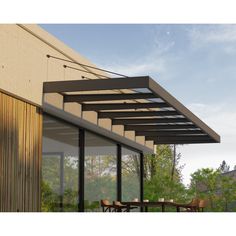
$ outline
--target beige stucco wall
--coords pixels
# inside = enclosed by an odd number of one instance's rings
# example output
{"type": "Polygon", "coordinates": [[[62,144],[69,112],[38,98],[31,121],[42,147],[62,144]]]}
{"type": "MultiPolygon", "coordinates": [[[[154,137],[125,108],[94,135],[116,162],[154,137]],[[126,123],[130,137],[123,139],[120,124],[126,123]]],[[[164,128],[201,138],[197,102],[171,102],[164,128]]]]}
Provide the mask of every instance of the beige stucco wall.
{"type": "Polygon", "coordinates": [[[144,137],[135,137],[134,132],[124,132],[123,126],[112,126],[110,119],[98,120],[96,112],[82,112],[80,104],[72,103],[63,105],[63,101],[62,96],[55,94],[48,94],[43,97],[43,82],[46,81],[73,80],[78,80],[85,76],[95,80],[97,78],[93,75],[62,67],[65,64],[79,68],[81,68],[74,64],[66,63],[61,61],[46,57],[47,54],[89,65],[94,65],[86,59],[71,49],[51,35],[38,26],[36,25],[0,25],[0,89],[4,91],[15,95],[37,105],[42,106],[44,101],[57,107],[103,127],[147,146],[153,148],[153,142],[145,142],[144,137]]]}
{"type": "MultiPolygon", "coordinates": [[[[0,83],[0,88],[9,92],[17,95],[38,105],[42,105],[42,86],[44,81],[65,80],[81,79],[81,75],[87,75],[79,72],[63,68],[64,62],[45,57],[48,54],[70,60],[74,57],[78,61],[85,64],[91,64],[90,62],[76,53],[36,25],[28,25],[24,26],[14,25],[0,25],[0,57],[1,67],[0,74],[1,78],[0,83]],[[27,30],[31,30],[32,32],[27,31],[23,27],[27,27],[27,30]],[[46,41],[44,42],[41,38],[42,38],[46,41]],[[67,57],[64,55],[71,55],[67,57]],[[60,49],[63,53],[59,52],[60,49]]],[[[91,75],[90,77],[95,77],[91,75]]]]}

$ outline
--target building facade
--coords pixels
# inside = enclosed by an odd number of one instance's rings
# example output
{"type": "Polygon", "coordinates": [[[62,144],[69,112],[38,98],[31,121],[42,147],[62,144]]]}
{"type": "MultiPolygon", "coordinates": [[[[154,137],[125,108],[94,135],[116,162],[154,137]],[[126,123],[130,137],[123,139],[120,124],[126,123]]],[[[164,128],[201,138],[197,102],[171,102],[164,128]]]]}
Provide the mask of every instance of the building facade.
{"type": "Polygon", "coordinates": [[[155,144],[220,142],[220,137],[211,129],[149,77],[128,78],[130,77],[111,78],[107,71],[101,70],[77,53],[36,25],[21,25],[0,25],[0,156],[0,211],[90,211],[99,210],[99,201],[103,199],[128,201],[138,197],[142,202],[143,194],[143,154],[155,152],[155,144]]]}

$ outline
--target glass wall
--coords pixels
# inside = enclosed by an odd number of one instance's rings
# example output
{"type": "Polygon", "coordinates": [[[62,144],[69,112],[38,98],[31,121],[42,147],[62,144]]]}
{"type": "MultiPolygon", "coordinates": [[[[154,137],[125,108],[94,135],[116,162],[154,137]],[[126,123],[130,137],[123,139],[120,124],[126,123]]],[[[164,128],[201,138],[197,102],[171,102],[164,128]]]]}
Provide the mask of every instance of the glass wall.
{"type": "Polygon", "coordinates": [[[116,144],[108,140],[96,135],[89,132],[85,132],[85,161],[84,165],[85,171],[85,186],[84,190],[85,192],[84,199],[85,211],[100,211],[100,199],[107,199],[111,202],[116,200],[116,194],[117,180],[116,176],[117,172],[117,148],[116,144]]]}
{"type": "MultiPolygon", "coordinates": [[[[90,132],[84,131],[84,147],[84,165],[79,166],[79,127],[77,127],[48,115],[44,114],[43,123],[43,146],[42,169],[42,211],[78,211],[79,201],[79,168],[84,174],[84,193],[81,197],[84,202],[85,211],[101,211],[100,204],[100,199],[107,199],[111,202],[117,199],[117,143],[90,132]]],[[[131,201],[135,199],[140,200],[140,153],[134,151],[125,147],[121,147],[121,175],[122,201],[131,201]]]]}
{"type": "Polygon", "coordinates": [[[140,154],[129,149],[122,147],[122,201],[132,201],[136,199],[140,200],[140,154]]]}
{"type": "Polygon", "coordinates": [[[41,188],[42,196],[42,211],[78,211],[78,189],[79,171],[78,164],[79,156],[78,158],[79,150],[78,146],[79,140],[79,133],[78,128],[71,125],[65,122],[60,121],[48,115],[44,115],[43,122],[43,146],[42,169],[42,184],[41,188]]]}

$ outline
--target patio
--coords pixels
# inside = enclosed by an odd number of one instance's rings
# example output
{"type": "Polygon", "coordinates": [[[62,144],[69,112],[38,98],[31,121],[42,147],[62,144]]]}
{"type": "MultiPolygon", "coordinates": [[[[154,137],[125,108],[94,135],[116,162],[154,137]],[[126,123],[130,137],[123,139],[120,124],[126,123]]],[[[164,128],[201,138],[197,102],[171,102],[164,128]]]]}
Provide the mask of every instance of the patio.
{"type": "MultiPolygon", "coordinates": [[[[56,121],[60,123],[59,134],[56,128],[52,129],[44,125],[45,129],[44,160],[48,158],[48,150],[53,153],[58,149],[57,141],[73,146],[75,150],[74,154],[62,149],[64,156],[71,156],[69,163],[76,163],[70,166],[75,171],[74,186],[68,185],[69,189],[73,190],[74,196],[72,211],[100,211],[99,206],[100,199],[108,199],[112,202],[116,200],[122,203],[128,212],[132,207],[146,211],[151,207],[159,207],[164,212],[166,207],[171,207],[180,212],[180,207],[187,207],[187,204],[166,201],[144,202],[144,166],[143,162],[144,154],[149,152],[147,148],[142,150],[135,144],[129,141],[123,143],[119,136],[106,132],[87,122],[70,114],[63,114],[56,108],[44,103],[44,109],[49,119],[54,120],[52,115],[62,117],[64,121],[56,121]],[[67,127],[66,120],[73,120],[75,125],[72,133],[67,127]],[[141,201],[135,202],[131,200],[138,197],[141,201]],[[99,137],[94,132],[105,135],[99,137]],[[126,175],[127,166],[131,165],[126,175]],[[55,140],[51,143],[49,146],[49,140],[55,140]],[[76,206],[77,198],[79,202],[76,206]],[[80,128],[75,126],[85,127],[80,128]]],[[[44,82],[43,94],[57,93],[62,97],[64,104],[73,103],[80,103],[82,111],[96,112],[99,121],[110,119],[112,127],[123,126],[124,132],[131,131],[137,136],[143,137],[147,141],[152,141],[155,145],[170,144],[219,143],[221,137],[216,133],[158,84],[148,76],[136,77],[101,79],[91,80],[57,81],[44,82]]],[[[65,200],[66,184],[63,185],[63,179],[67,178],[63,168],[58,172],[61,177],[60,184],[59,211],[67,211],[65,200]]],[[[68,165],[62,157],[60,165],[68,165]]],[[[49,180],[45,176],[45,181],[49,180]]]]}

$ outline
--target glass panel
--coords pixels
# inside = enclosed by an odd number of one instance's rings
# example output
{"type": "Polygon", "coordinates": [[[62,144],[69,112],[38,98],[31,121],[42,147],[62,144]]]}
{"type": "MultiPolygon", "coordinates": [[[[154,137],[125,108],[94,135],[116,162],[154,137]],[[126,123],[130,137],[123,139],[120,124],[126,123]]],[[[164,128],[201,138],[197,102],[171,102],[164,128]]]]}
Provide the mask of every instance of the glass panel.
{"type": "Polygon", "coordinates": [[[107,199],[111,202],[116,199],[116,164],[117,160],[116,155],[116,144],[89,132],[85,132],[85,194],[84,199],[85,211],[100,211],[100,199],[107,199]]]}
{"type": "Polygon", "coordinates": [[[140,93],[153,93],[147,88],[141,88],[137,89],[133,89],[133,91],[140,93]]]}
{"type": "Polygon", "coordinates": [[[46,153],[43,154],[42,163],[42,179],[41,188],[42,198],[42,202],[41,207],[42,205],[42,211],[60,211],[61,196],[60,191],[61,191],[60,180],[60,154],[46,153]]]}
{"type": "Polygon", "coordinates": [[[129,149],[122,147],[122,201],[132,201],[135,199],[139,201],[140,199],[140,154],[129,149]]]}
{"type": "Polygon", "coordinates": [[[42,211],[78,211],[78,164],[78,139],[79,135],[78,128],[49,116],[44,114],[43,123],[43,147],[42,170],[42,211]]]}

